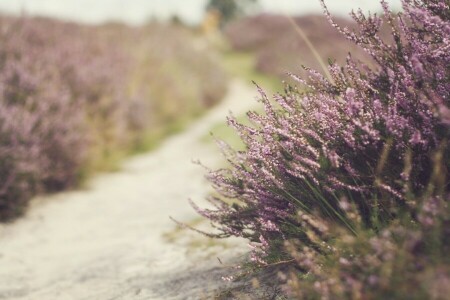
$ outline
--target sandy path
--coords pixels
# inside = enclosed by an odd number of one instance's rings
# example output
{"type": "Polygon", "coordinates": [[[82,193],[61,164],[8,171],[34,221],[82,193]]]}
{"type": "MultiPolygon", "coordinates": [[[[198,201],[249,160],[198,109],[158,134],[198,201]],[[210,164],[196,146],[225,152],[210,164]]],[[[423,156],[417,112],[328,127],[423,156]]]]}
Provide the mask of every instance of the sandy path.
{"type": "Polygon", "coordinates": [[[169,215],[179,220],[191,220],[198,217],[187,202],[187,198],[202,199],[208,191],[208,186],[203,177],[204,171],[190,161],[199,158],[207,165],[213,165],[219,157],[217,149],[212,145],[202,143],[200,139],[214,123],[223,120],[230,109],[238,114],[254,105],[255,89],[238,81],[232,81],[227,98],[218,106],[184,132],[170,138],[156,151],[133,158],[124,164],[122,171],[96,177],[85,190],[62,193],[36,202],[25,217],[10,225],[0,225],[0,299],[198,299],[203,288],[213,288],[224,271],[215,256],[225,260],[247,251],[242,241],[212,242],[190,232],[180,232],[173,243],[167,237],[168,232],[174,232],[175,224],[169,220],[169,215]],[[194,246],[190,237],[194,238],[199,245],[194,246]],[[208,248],[200,245],[209,243],[208,248]]]}

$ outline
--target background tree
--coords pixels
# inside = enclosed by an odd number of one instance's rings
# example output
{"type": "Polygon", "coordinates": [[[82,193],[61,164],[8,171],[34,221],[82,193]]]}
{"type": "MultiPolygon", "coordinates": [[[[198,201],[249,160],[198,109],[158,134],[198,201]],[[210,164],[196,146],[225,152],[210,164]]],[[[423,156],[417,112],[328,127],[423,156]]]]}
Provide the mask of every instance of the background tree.
{"type": "Polygon", "coordinates": [[[243,0],[239,1],[233,0],[209,0],[209,1],[206,7],[207,12],[211,11],[215,11],[219,13],[221,18],[220,25],[223,26],[227,22],[236,17],[243,14],[246,10],[250,8],[251,5],[255,4],[258,0],[243,0]]]}

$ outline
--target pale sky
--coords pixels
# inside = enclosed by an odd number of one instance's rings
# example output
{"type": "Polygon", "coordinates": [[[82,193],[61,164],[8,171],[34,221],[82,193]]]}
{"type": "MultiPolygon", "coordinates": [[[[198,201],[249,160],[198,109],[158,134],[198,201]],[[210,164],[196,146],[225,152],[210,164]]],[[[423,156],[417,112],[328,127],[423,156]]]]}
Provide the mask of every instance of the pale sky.
{"type": "MultiPolygon", "coordinates": [[[[202,19],[204,8],[208,0],[0,0],[0,12],[18,14],[22,11],[32,15],[42,15],[90,23],[100,23],[109,20],[116,20],[125,22],[131,24],[142,24],[150,18],[154,17],[162,19],[167,19],[173,15],[177,15],[187,22],[193,24],[198,23],[202,19]]],[[[321,7],[318,0],[259,0],[261,6],[265,12],[296,14],[321,13],[321,7]]],[[[326,2],[332,12],[341,15],[347,15],[351,9],[360,7],[365,10],[380,11],[380,5],[378,0],[327,0],[326,2]]],[[[400,0],[390,0],[391,7],[394,9],[401,9],[400,0]]]]}

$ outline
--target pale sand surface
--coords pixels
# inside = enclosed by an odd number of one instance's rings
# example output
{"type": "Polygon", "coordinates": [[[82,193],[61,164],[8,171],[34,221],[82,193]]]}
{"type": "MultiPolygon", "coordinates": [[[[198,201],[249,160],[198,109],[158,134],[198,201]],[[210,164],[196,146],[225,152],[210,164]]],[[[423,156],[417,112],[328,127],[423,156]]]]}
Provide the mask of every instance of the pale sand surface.
{"type": "Polygon", "coordinates": [[[219,278],[228,272],[218,261],[217,256],[225,263],[231,263],[248,250],[244,241],[236,240],[212,241],[193,232],[178,230],[168,216],[184,221],[196,220],[198,216],[188,203],[188,197],[201,202],[210,190],[202,168],[192,163],[192,159],[198,159],[210,166],[220,162],[220,153],[214,145],[202,142],[201,138],[216,123],[224,120],[230,109],[237,115],[255,106],[256,88],[236,80],[230,84],[229,92],[222,103],[182,133],[168,138],[156,151],[132,158],[124,164],[120,172],[98,176],[83,190],[67,192],[36,200],[26,216],[9,225],[0,225],[0,299],[34,299],[39,300],[64,299],[199,299],[205,289],[213,289],[224,284],[219,278]]]}

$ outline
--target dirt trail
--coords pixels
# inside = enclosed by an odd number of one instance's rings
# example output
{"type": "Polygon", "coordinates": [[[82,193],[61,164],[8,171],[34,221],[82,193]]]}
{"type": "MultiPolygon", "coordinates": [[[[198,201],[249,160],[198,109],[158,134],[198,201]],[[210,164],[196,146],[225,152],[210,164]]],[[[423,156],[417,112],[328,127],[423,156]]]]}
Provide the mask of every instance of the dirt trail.
{"type": "Polygon", "coordinates": [[[222,103],[182,133],[168,139],[156,151],[130,159],[118,173],[106,174],[93,179],[85,190],[62,193],[43,199],[38,199],[25,217],[10,225],[0,225],[0,299],[59,299],[197,299],[205,288],[211,289],[221,283],[220,278],[224,271],[216,257],[226,262],[247,250],[243,242],[235,240],[217,243],[190,232],[180,232],[171,242],[169,236],[174,233],[175,224],[169,219],[169,215],[179,220],[191,220],[198,217],[187,202],[187,198],[203,199],[209,189],[203,177],[204,172],[199,166],[192,164],[191,160],[200,158],[206,165],[213,165],[219,159],[218,150],[212,145],[201,143],[201,137],[216,123],[224,120],[229,110],[239,114],[254,106],[256,93],[253,87],[236,80],[230,84],[229,93],[222,103]]]}

